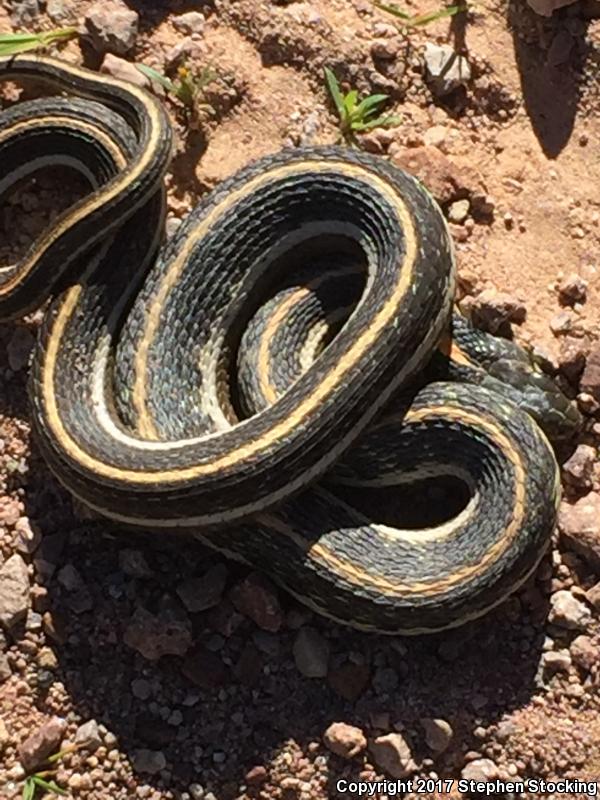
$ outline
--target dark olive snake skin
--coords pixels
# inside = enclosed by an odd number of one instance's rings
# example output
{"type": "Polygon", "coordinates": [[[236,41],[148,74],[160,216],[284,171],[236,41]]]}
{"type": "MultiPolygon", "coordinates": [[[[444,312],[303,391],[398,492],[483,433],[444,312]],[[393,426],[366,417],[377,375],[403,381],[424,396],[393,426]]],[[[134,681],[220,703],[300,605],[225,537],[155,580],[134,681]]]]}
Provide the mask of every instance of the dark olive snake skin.
{"type": "Polygon", "coordinates": [[[57,89],[85,99],[55,97],[18,104],[0,113],[0,199],[23,178],[48,163],[75,167],[90,184],[90,194],[58,218],[17,266],[0,271],[0,320],[20,316],[51,297],[31,367],[32,420],[42,452],[59,481],[94,510],[123,524],[166,532],[188,531],[227,555],[257,566],[318,612],[358,628],[393,633],[421,633],[458,625],[498,604],[527,578],[545,551],[555,520],[560,485],[553,450],[537,422],[556,438],[568,436],[579,422],[572,406],[519,348],[475,331],[453,310],[455,267],[451,242],[441,211],[419,182],[381,158],[337,147],[291,149],[253,163],[212,191],[190,214],[170,241],[160,246],[171,130],[160,103],[138,87],[44,57],[0,58],[0,79],[41,79],[57,89]],[[463,507],[447,519],[418,527],[393,520],[361,504],[362,493],[401,494],[446,478],[459,482],[468,495],[463,507]],[[442,346],[452,325],[456,335],[450,355],[442,346]]]}

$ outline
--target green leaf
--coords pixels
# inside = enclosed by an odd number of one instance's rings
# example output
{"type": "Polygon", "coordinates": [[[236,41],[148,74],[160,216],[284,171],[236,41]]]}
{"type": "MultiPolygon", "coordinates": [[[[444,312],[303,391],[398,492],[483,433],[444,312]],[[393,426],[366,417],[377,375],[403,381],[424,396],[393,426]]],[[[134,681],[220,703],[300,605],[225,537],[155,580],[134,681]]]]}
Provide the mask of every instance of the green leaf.
{"type": "Polygon", "coordinates": [[[350,90],[343,98],[343,102],[345,111],[348,116],[353,116],[356,112],[356,105],[358,97],[358,92],[355,90],[350,90]]]}
{"type": "Polygon", "coordinates": [[[176,88],[173,82],[167,77],[153,68],[141,63],[135,64],[135,67],[143,74],[151,80],[156,82],[162,86],[169,92],[176,94],[176,88]]]}
{"type": "Polygon", "coordinates": [[[67,796],[68,793],[63,789],[57,785],[54,781],[46,781],[37,775],[33,775],[32,778],[32,782],[36,785],[48,792],[63,796],[67,796]]]}
{"type": "Polygon", "coordinates": [[[411,19],[411,15],[401,10],[396,6],[392,5],[388,5],[383,3],[375,2],[374,5],[378,8],[404,20],[408,20],[411,19]]]}
{"type": "Polygon", "coordinates": [[[56,41],[72,38],[77,35],[77,30],[74,26],[45,32],[31,34],[27,33],[5,34],[0,34],[0,56],[9,56],[35,49],[47,46],[56,41]]]}
{"type": "Polygon", "coordinates": [[[415,27],[424,26],[436,20],[452,16],[466,9],[466,6],[451,6],[436,11],[430,12],[417,16],[413,17],[408,20],[408,24],[415,27]]]}
{"type": "Polygon", "coordinates": [[[33,800],[35,792],[35,783],[30,779],[32,778],[27,778],[23,787],[22,800],[33,800]]]}
{"type": "Polygon", "coordinates": [[[357,122],[353,127],[354,130],[361,132],[367,131],[377,127],[391,127],[400,123],[400,118],[393,116],[388,116],[384,117],[377,117],[376,119],[365,122],[357,122]]]}
{"type": "Polygon", "coordinates": [[[376,112],[378,107],[383,103],[388,100],[388,95],[382,94],[373,94],[362,100],[356,108],[356,114],[359,119],[362,119],[371,114],[376,112]]]}
{"type": "Polygon", "coordinates": [[[344,117],[345,113],[344,99],[340,90],[336,76],[331,70],[325,67],[324,70],[327,87],[336,107],[337,112],[341,120],[344,117]]]}

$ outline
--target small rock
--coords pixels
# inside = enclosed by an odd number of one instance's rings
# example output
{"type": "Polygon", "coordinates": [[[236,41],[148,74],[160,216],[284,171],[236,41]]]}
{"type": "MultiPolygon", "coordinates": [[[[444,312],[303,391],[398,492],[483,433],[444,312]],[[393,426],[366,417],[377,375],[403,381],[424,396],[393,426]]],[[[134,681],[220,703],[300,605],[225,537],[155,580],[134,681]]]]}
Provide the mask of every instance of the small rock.
{"type": "Polygon", "coordinates": [[[257,573],[251,573],[246,579],[233,588],[230,594],[231,601],[237,610],[245,616],[253,620],[258,627],[271,632],[276,632],[280,629],[283,622],[283,615],[275,589],[268,581],[257,573]]]}
{"type": "Polygon", "coordinates": [[[569,311],[563,311],[553,316],[549,322],[549,326],[552,332],[556,335],[566,334],[573,328],[573,314],[569,311]]]}
{"type": "Polygon", "coordinates": [[[72,21],[76,19],[77,13],[76,4],[77,0],[46,0],[46,12],[49,18],[54,22],[58,24],[64,24],[72,21]]]}
{"type": "Polygon", "coordinates": [[[316,629],[309,627],[303,627],[297,635],[293,647],[294,660],[300,673],[306,677],[313,678],[321,678],[327,676],[330,647],[328,643],[316,629]]]}
{"type": "Polygon", "coordinates": [[[587,358],[585,367],[580,380],[580,385],[581,391],[590,395],[598,402],[600,402],[600,347],[595,347],[589,354],[587,358]]]}
{"type": "Polygon", "coordinates": [[[138,678],[131,681],[131,686],[132,694],[137,698],[141,700],[147,700],[151,696],[152,692],[152,688],[150,683],[146,680],[142,678],[138,678]]]}
{"type": "Polygon", "coordinates": [[[430,191],[438,202],[444,205],[474,193],[484,193],[485,189],[477,172],[471,168],[459,166],[445,155],[437,147],[429,146],[420,146],[406,149],[391,153],[391,158],[394,163],[414,176],[430,191]]]}
{"type": "Polygon", "coordinates": [[[35,343],[35,339],[29,330],[24,327],[16,327],[6,348],[9,367],[14,372],[18,372],[28,366],[31,352],[35,343]]]}
{"type": "Polygon", "coordinates": [[[12,672],[8,658],[4,652],[0,652],[0,685],[6,681],[12,676],[12,672]]]}
{"type": "Polygon", "coordinates": [[[58,717],[53,717],[39,727],[23,742],[18,747],[19,759],[25,770],[30,771],[41,764],[48,756],[58,749],[67,728],[67,721],[58,717]]]}
{"type": "Polygon", "coordinates": [[[442,125],[433,125],[426,130],[423,136],[424,145],[433,146],[443,151],[444,151],[445,146],[448,135],[448,129],[442,125]]]}
{"type": "Polygon", "coordinates": [[[527,0],[530,7],[538,14],[543,16],[550,17],[556,9],[569,5],[577,0],[527,0]]]}
{"type": "Polygon", "coordinates": [[[56,655],[50,647],[42,647],[37,654],[36,663],[40,668],[48,670],[56,670],[58,667],[58,660],[56,655]]]}
{"type": "Polygon", "coordinates": [[[551,672],[557,672],[559,671],[568,672],[571,665],[571,656],[568,650],[560,650],[558,651],[550,651],[543,654],[542,659],[542,663],[544,668],[551,672]]]}
{"type": "Polygon", "coordinates": [[[217,564],[209,569],[200,577],[184,581],[177,589],[177,593],[188,611],[192,613],[198,613],[219,604],[221,600],[228,576],[227,567],[223,564],[217,564]]]}
{"type": "Polygon", "coordinates": [[[119,55],[125,55],[135,46],[138,30],[139,15],[119,0],[104,0],[94,3],[89,9],[84,19],[84,27],[98,53],[110,52],[119,55]]]}
{"type": "Polygon", "coordinates": [[[156,660],[165,655],[185,655],[192,644],[192,630],[190,621],[184,613],[166,609],[157,615],[153,614],[142,607],[137,607],[124,633],[124,643],[141,653],[144,657],[150,660],[156,660]]]}
{"type": "Polygon", "coordinates": [[[263,661],[261,654],[253,644],[248,641],[244,647],[240,656],[234,668],[234,674],[239,681],[248,686],[252,686],[258,683],[262,673],[263,661]]]}
{"type": "Polygon", "coordinates": [[[61,568],[57,574],[57,579],[63,588],[69,592],[76,592],[85,586],[84,582],[80,574],[73,564],[67,564],[61,568]]]}
{"type": "Polygon", "coordinates": [[[453,738],[453,730],[450,724],[446,720],[437,718],[422,719],[421,723],[425,732],[425,739],[428,747],[435,753],[440,753],[446,750],[453,738]]]}
{"type": "Polygon", "coordinates": [[[119,552],[118,561],[119,559],[119,566],[122,572],[127,575],[134,578],[148,578],[152,576],[153,572],[148,563],[144,554],[140,551],[135,549],[125,548],[119,552]]]}
{"type": "Polygon", "coordinates": [[[561,372],[574,386],[578,385],[580,379],[586,363],[586,359],[589,351],[589,345],[582,339],[569,336],[565,336],[561,341],[557,365],[561,372]]]}
{"type": "Polygon", "coordinates": [[[245,781],[248,785],[253,786],[259,786],[263,784],[266,780],[268,776],[267,771],[265,767],[261,765],[257,765],[248,771],[245,776],[245,781]]]}
{"type": "Polygon", "coordinates": [[[494,780],[498,777],[498,767],[491,759],[476,759],[465,766],[461,772],[461,776],[464,780],[482,782],[486,782],[494,780]]]}
{"type": "Polygon", "coordinates": [[[332,689],[339,695],[350,702],[355,702],[365,690],[370,680],[370,671],[367,665],[361,664],[355,664],[349,662],[334,670],[331,670],[328,675],[328,682],[332,689]]]}
{"type": "Polygon", "coordinates": [[[134,769],[142,774],[155,775],[165,768],[167,763],[165,755],[160,751],[151,750],[142,748],[134,751],[132,754],[132,761],[134,769]]]}
{"type": "Polygon", "coordinates": [[[590,671],[596,664],[600,663],[600,648],[597,642],[591,637],[583,635],[579,635],[571,642],[570,649],[571,657],[575,663],[586,671],[590,671]]]}
{"type": "MultiPolygon", "coordinates": [[[[594,469],[597,458],[597,449],[589,445],[583,444],[578,446],[572,455],[563,465],[563,475],[566,481],[575,488],[581,490],[590,489],[593,483],[594,469]]],[[[596,501],[600,503],[600,499],[596,497],[596,501]]]]}
{"type": "Polygon", "coordinates": [[[600,582],[589,589],[586,593],[586,597],[591,605],[596,611],[600,611],[600,582]]]}
{"type": "Polygon", "coordinates": [[[548,618],[551,623],[564,628],[572,630],[586,630],[591,620],[591,615],[589,610],[582,602],[578,600],[568,590],[560,590],[552,595],[550,600],[551,606],[548,618]]]}
{"type": "Polygon", "coordinates": [[[74,740],[77,745],[84,746],[87,750],[94,751],[103,744],[98,724],[94,718],[79,726],[75,734],[74,740]]]}
{"type": "Polygon", "coordinates": [[[185,659],[182,668],[182,672],[188,679],[201,688],[209,690],[213,690],[219,687],[224,683],[227,673],[226,667],[220,657],[203,647],[198,647],[190,654],[185,659]]]}
{"type": "Polygon", "coordinates": [[[1,754],[10,740],[10,735],[7,727],[3,719],[0,717],[0,752],[1,754]]]}
{"type": "Polygon", "coordinates": [[[335,722],[330,725],[324,733],[323,738],[326,747],[335,754],[346,759],[351,759],[365,749],[367,745],[367,741],[361,729],[342,722],[335,722]]]}
{"type": "Polygon", "coordinates": [[[0,624],[9,630],[26,617],[30,604],[30,589],[27,565],[20,555],[14,553],[0,568],[0,624]]]}
{"type": "Polygon", "coordinates": [[[368,747],[376,764],[390,776],[396,778],[406,778],[418,769],[412,757],[411,749],[401,733],[391,733],[376,738],[368,747]]]}
{"type": "Polygon", "coordinates": [[[13,0],[11,11],[11,20],[15,28],[27,27],[42,13],[42,8],[40,0],[13,0]]]}
{"type": "Polygon", "coordinates": [[[584,302],[586,299],[588,282],[576,273],[572,273],[562,280],[558,287],[559,298],[563,303],[571,305],[584,302]]]}
{"type": "Polygon", "coordinates": [[[509,323],[521,324],[525,321],[527,312],[524,304],[519,300],[507,294],[501,293],[493,289],[485,289],[475,297],[466,297],[462,304],[463,311],[469,315],[475,327],[480,328],[494,334],[498,332],[502,327],[509,323]]]}
{"type": "MultiPolygon", "coordinates": [[[[561,503],[559,512],[558,525],[561,537],[568,547],[581,555],[595,570],[600,570],[600,495],[595,492],[590,492],[572,505],[565,502],[561,503]]],[[[595,461],[595,452],[593,448],[588,448],[584,445],[580,445],[577,450],[585,447],[592,452],[592,457],[595,461]]],[[[594,465],[592,461],[589,468],[590,473],[594,465]]],[[[591,474],[585,478],[591,482],[591,474]]]]}
{"type": "Polygon", "coordinates": [[[41,540],[41,534],[39,530],[36,526],[32,526],[28,517],[24,516],[18,519],[15,526],[16,542],[16,549],[21,553],[32,555],[39,545],[41,540]]]}
{"type": "Polygon", "coordinates": [[[379,38],[372,41],[370,51],[373,58],[377,60],[392,60],[396,58],[403,44],[401,37],[396,36],[389,38],[379,38]]]}
{"type": "Polygon", "coordinates": [[[53,575],[61,559],[66,540],[66,536],[63,532],[51,535],[44,535],[36,552],[33,561],[35,567],[38,573],[45,579],[50,579],[53,575]]]}
{"type": "Polygon", "coordinates": [[[184,34],[202,33],[205,25],[205,17],[199,12],[191,11],[172,17],[171,19],[172,23],[176,30],[184,34]]]}
{"type": "Polygon", "coordinates": [[[448,220],[453,223],[458,224],[462,224],[468,216],[470,208],[469,200],[465,199],[463,200],[458,200],[451,204],[448,210],[448,220]]]}
{"type": "Polygon", "coordinates": [[[110,53],[106,53],[101,66],[101,72],[108,74],[118,79],[126,81],[143,88],[148,88],[151,83],[150,79],[132,63],[110,53]]]}
{"type": "Polygon", "coordinates": [[[471,77],[471,68],[466,58],[456,52],[448,45],[438,45],[427,42],[424,55],[428,81],[433,92],[438,97],[444,96],[470,81],[471,77]]]}

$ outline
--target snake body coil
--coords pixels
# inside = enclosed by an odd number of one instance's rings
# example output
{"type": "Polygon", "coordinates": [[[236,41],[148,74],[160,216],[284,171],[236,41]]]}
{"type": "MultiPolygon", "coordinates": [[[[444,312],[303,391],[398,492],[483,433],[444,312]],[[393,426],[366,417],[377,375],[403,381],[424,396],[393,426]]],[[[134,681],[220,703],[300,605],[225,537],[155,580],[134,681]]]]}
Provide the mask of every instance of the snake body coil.
{"type": "Polygon", "coordinates": [[[59,97],[23,102],[0,115],[0,197],[27,175],[49,163],[73,167],[90,183],[90,194],[55,221],[18,265],[0,272],[0,319],[20,316],[52,295],[30,373],[33,421],[42,452],[59,480],[88,506],[118,521],[147,528],[189,530],[213,547],[269,571],[282,585],[321,613],[364,629],[412,633],[455,626],[497,604],[529,575],[546,548],[554,522],[558,494],[557,465],[547,440],[532,418],[498,393],[459,382],[434,382],[415,393],[415,385],[451,322],[455,263],[443,214],[417,181],[380,158],[331,147],[291,150],[258,161],[223,183],[195,209],[157,256],[164,205],[162,183],[170,152],[170,127],[160,104],[140,88],[45,58],[0,59],[0,79],[37,78],[87,99],[66,101],[59,97]],[[468,502],[453,519],[418,530],[383,523],[352,505],[353,492],[404,486],[445,476],[457,477],[468,490],[468,502]]]}

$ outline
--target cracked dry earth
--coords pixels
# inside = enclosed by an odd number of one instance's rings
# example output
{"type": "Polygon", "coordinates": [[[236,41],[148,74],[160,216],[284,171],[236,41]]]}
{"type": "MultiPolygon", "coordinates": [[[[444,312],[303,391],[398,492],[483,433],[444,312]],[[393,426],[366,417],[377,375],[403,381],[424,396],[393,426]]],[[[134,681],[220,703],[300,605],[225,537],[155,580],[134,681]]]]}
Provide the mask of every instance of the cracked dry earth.
{"type": "MultiPolygon", "coordinates": [[[[82,744],[58,763],[54,780],[73,798],[127,800],[354,797],[336,790],[339,779],[429,778],[600,780],[600,468],[597,457],[600,436],[600,88],[600,4],[594,0],[571,4],[544,18],[523,2],[478,2],[469,13],[406,32],[366,0],[216,0],[212,2],[4,0],[0,4],[0,33],[78,24],[83,34],[60,49],[62,59],[131,76],[130,62],[142,62],[171,74],[178,66],[212,65],[218,77],[206,90],[215,115],[191,121],[173,99],[165,98],[178,135],[169,181],[170,231],[207,190],[250,160],[288,145],[335,142],[337,126],[321,80],[324,65],[362,93],[385,92],[400,124],[364,135],[361,145],[415,172],[431,190],[448,216],[456,247],[463,307],[476,321],[528,344],[585,414],[585,430],[562,457],[564,497],[551,552],[525,587],[485,618],[455,631],[413,639],[358,634],[312,615],[268,581],[192,543],[121,531],[85,514],[52,479],[30,438],[26,388],[27,365],[40,315],[0,329],[0,798],[20,797],[24,776],[63,744],[82,744]],[[442,96],[426,77],[426,44],[448,44],[466,57],[471,73],[467,82],[442,96]]],[[[82,189],[68,177],[45,172],[0,205],[0,258],[9,264],[45,224],[82,189]]],[[[415,14],[432,8],[407,0],[405,8],[415,14]]],[[[16,89],[7,88],[3,103],[17,99],[16,89]]]]}

